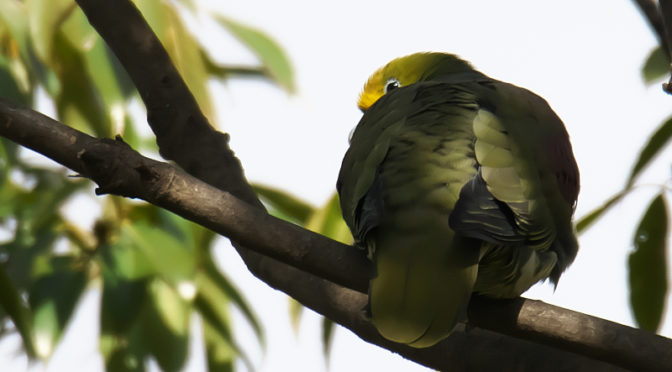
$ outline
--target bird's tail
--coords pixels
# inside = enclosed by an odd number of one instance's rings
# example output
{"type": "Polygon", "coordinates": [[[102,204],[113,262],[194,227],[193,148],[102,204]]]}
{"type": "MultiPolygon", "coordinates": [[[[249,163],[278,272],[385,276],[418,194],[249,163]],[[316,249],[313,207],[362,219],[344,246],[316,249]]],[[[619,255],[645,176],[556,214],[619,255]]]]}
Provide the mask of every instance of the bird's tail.
{"type": "Polygon", "coordinates": [[[378,231],[374,256],[376,271],[370,283],[370,301],[371,321],[384,338],[419,348],[432,346],[450,334],[458,322],[465,319],[467,306],[477,274],[478,246],[469,246],[456,241],[455,234],[447,227],[442,224],[436,228],[424,227],[423,231],[405,231],[378,231]]]}

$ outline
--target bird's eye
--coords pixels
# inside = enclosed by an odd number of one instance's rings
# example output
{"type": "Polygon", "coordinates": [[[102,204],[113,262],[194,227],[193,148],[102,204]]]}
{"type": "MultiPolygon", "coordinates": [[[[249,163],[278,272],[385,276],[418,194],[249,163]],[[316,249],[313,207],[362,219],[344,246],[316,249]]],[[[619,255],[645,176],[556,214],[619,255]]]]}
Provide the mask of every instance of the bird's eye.
{"type": "Polygon", "coordinates": [[[401,87],[401,85],[399,81],[395,78],[391,78],[387,80],[387,81],[384,88],[384,93],[388,93],[393,90],[397,88],[401,87]]]}

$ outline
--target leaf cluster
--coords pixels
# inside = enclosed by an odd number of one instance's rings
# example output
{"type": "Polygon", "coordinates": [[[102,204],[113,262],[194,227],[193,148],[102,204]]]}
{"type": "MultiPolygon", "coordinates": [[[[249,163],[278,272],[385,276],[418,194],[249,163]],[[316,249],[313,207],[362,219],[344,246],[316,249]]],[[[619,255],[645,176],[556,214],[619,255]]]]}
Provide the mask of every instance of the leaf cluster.
{"type": "MultiPolygon", "coordinates": [[[[237,344],[231,330],[230,307],[236,306],[251,325],[260,343],[265,344],[262,325],[242,294],[218,267],[211,254],[215,233],[151,205],[111,196],[99,199],[101,214],[90,226],[80,226],[61,208],[64,204],[91,191],[91,183],[77,177],[65,177],[65,169],[33,163],[27,151],[2,138],[0,144],[0,325],[0,336],[20,332],[26,353],[31,357],[48,358],[56,347],[84,292],[99,289],[102,293],[100,311],[100,348],[108,371],[143,371],[149,358],[155,359],[164,371],[181,370],[187,356],[192,315],[199,314],[209,370],[232,370],[236,358],[241,358],[252,370],[253,364],[237,344]]],[[[157,152],[153,138],[144,138],[136,128],[146,123],[133,116],[131,107],[140,101],[136,89],[116,58],[73,0],[0,0],[0,97],[28,106],[35,107],[41,94],[53,103],[54,116],[77,129],[100,138],[122,135],[127,143],[142,151],[157,152]]],[[[207,82],[242,74],[264,78],[289,91],[293,90],[293,71],[282,49],[262,32],[217,14],[204,14],[189,0],[174,3],[157,0],[134,1],[160,39],[206,115],[212,118],[213,110],[207,82]],[[221,27],[220,32],[229,32],[259,57],[258,66],[231,66],[214,61],[184,22],[184,15],[212,17],[221,27]]],[[[95,214],[95,210],[80,210],[81,214],[95,214]]]]}

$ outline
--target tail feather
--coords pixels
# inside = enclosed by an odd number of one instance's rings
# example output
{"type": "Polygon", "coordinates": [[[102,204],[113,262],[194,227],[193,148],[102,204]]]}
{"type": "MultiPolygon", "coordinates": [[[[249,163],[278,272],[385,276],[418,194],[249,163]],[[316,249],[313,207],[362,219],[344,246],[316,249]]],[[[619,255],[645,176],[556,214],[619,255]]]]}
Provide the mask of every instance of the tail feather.
{"type": "Polygon", "coordinates": [[[455,237],[451,230],[443,227],[434,233],[425,231],[410,235],[408,231],[400,232],[389,232],[379,235],[384,237],[376,242],[375,264],[377,272],[370,285],[370,306],[372,323],[385,338],[415,347],[427,347],[436,343],[450,334],[458,322],[465,318],[467,306],[477,274],[478,248],[455,242],[455,237]]]}

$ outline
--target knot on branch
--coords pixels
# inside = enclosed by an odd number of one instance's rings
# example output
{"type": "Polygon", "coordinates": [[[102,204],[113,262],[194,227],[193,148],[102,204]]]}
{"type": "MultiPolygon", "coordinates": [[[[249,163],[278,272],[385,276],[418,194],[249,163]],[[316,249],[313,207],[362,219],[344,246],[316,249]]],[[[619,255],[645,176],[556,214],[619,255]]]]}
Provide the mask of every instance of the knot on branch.
{"type": "Polygon", "coordinates": [[[112,194],[133,198],[142,198],[147,194],[146,187],[148,181],[154,183],[158,176],[149,160],[145,158],[131,148],[119,135],[114,139],[103,139],[89,143],[77,154],[84,166],[86,175],[93,179],[99,186],[95,191],[97,195],[112,194]]]}

